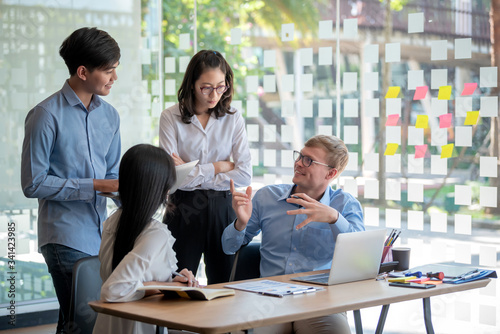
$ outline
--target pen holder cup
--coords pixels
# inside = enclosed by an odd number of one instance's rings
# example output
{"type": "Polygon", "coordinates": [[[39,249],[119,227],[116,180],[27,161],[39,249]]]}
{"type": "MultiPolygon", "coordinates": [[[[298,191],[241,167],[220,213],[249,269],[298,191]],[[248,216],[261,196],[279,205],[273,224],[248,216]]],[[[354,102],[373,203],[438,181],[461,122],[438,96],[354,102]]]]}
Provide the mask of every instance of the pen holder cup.
{"type": "Polygon", "coordinates": [[[381,263],[391,262],[393,261],[392,250],[392,246],[384,246],[381,263]]]}

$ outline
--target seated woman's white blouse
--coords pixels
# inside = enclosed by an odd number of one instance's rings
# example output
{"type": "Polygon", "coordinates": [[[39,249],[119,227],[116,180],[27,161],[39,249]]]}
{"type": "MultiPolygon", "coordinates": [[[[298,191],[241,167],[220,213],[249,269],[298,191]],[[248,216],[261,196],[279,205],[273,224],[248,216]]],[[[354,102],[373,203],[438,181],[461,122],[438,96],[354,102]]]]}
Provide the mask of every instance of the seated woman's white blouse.
{"type": "MultiPolygon", "coordinates": [[[[103,283],[101,290],[101,300],[108,302],[126,302],[140,299],[144,297],[145,291],[136,291],[139,287],[143,286],[143,282],[154,281],[161,281],[166,282],[171,281],[172,272],[177,269],[175,253],[172,247],[175,241],[166,225],[156,220],[152,220],[142,233],[137,238],[133,248],[122,260],[113,272],[112,267],[113,249],[118,221],[122,210],[118,210],[104,222],[99,258],[101,263],[100,272],[103,283]]],[[[155,333],[155,326],[110,316],[99,314],[94,329],[94,333],[155,333]]]]}

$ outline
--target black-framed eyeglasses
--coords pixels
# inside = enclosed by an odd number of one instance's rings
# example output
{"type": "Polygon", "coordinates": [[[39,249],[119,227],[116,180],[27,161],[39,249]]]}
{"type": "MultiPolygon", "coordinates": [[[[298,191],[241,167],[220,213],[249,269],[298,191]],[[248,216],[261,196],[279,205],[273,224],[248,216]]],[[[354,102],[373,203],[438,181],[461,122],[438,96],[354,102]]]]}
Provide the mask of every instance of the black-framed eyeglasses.
{"type": "Polygon", "coordinates": [[[310,157],[302,155],[301,153],[297,151],[293,151],[293,157],[296,163],[297,162],[300,160],[302,160],[302,164],[306,167],[310,167],[312,163],[318,164],[324,166],[331,168],[336,168],[327,164],[312,160],[310,157]]]}
{"type": "Polygon", "coordinates": [[[200,90],[203,95],[209,95],[215,90],[219,95],[224,93],[225,92],[226,92],[229,87],[230,86],[220,85],[222,86],[215,87],[215,88],[210,86],[200,87],[200,90]]]}

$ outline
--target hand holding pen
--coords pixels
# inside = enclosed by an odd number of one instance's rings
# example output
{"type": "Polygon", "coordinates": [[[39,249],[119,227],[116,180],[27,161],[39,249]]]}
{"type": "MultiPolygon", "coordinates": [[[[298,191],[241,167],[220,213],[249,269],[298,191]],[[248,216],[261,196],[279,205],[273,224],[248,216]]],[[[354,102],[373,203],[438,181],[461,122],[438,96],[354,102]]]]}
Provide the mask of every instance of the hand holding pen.
{"type": "Polygon", "coordinates": [[[199,287],[199,283],[191,271],[185,268],[179,272],[174,271],[172,274],[176,277],[173,278],[173,282],[178,282],[185,283],[190,287],[199,287]]]}

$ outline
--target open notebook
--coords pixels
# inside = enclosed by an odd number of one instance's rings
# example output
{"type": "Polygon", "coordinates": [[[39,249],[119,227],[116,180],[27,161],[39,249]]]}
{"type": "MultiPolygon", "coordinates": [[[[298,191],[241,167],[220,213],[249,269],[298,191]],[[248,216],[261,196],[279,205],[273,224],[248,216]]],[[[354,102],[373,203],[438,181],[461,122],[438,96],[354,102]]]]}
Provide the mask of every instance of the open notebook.
{"type": "Polygon", "coordinates": [[[233,296],[235,293],[233,289],[220,289],[200,288],[194,287],[176,286],[154,285],[149,285],[138,288],[138,290],[146,290],[155,289],[159,290],[167,297],[180,297],[199,300],[210,300],[215,298],[229,296],[233,296]]]}

